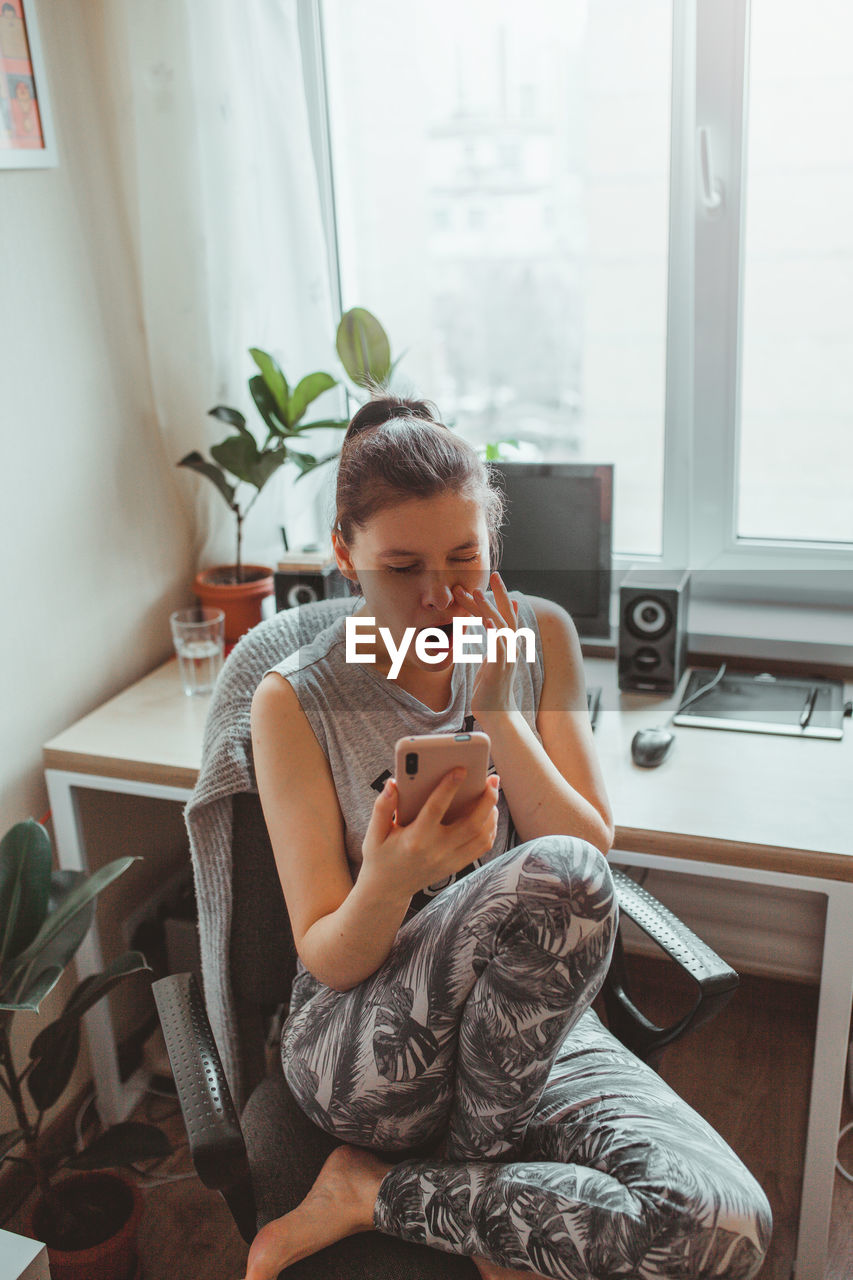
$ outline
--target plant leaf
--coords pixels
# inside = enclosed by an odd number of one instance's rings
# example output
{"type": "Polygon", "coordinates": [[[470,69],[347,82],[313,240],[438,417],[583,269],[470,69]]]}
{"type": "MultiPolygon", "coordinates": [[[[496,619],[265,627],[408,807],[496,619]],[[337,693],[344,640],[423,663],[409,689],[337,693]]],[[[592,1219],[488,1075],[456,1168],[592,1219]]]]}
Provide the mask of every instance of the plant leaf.
{"type": "Polygon", "coordinates": [[[237,410],[229,407],[220,405],[208,411],[209,415],[235,428],[243,434],[251,435],[251,433],[246,425],[246,420],[244,415],[237,410]]]}
{"type": "Polygon", "coordinates": [[[318,397],[338,384],[337,380],[327,373],[323,372],[316,372],[305,376],[298,384],[291,395],[289,424],[293,429],[300,420],[306,411],[309,404],[318,397]]]}
{"type": "Polygon", "coordinates": [[[0,1161],[11,1150],[15,1147],[24,1135],[22,1130],[18,1129],[14,1129],[0,1135],[0,1161]]]}
{"type": "Polygon", "coordinates": [[[288,451],[284,444],[269,450],[260,451],[252,437],[235,436],[227,439],[210,451],[217,460],[240,479],[253,485],[260,492],[271,476],[287,459],[288,451]]]}
{"type": "Polygon", "coordinates": [[[64,970],[64,966],[55,965],[39,969],[36,977],[28,982],[25,990],[13,1001],[6,1001],[0,1002],[0,1010],[6,1010],[14,1012],[38,1012],[41,1003],[60,979],[64,970]]]}
{"type": "Polygon", "coordinates": [[[47,911],[52,863],[50,840],[44,827],[31,819],[13,825],[0,842],[0,937],[0,970],[6,961],[13,958],[33,940],[42,924],[47,911]]]}
{"type": "Polygon", "coordinates": [[[39,1058],[27,1077],[26,1082],[30,1094],[37,1108],[44,1112],[58,1100],[71,1078],[78,1059],[80,1043],[80,1021],[71,1021],[64,1029],[64,1033],[55,1039],[50,1056],[39,1058]]]}
{"type": "Polygon", "coordinates": [[[138,972],[151,970],[142,952],[129,951],[113,960],[100,974],[89,975],[78,984],[71,994],[60,1016],[52,1023],[41,1030],[30,1046],[29,1055],[31,1059],[49,1057],[69,1026],[82,1018],[94,1004],[127,977],[138,972]]]}
{"type": "Polygon", "coordinates": [[[249,380],[249,388],[257,408],[272,435],[280,436],[289,434],[290,429],[286,419],[280,416],[276,402],[269,388],[261,375],[256,375],[249,380]]]}
{"type": "Polygon", "coordinates": [[[349,424],[347,420],[337,420],[327,419],[304,423],[294,428],[294,436],[315,429],[328,429],[332,428],[341,430],[346,429],[349,424]]]}
{"type": "Polygon", "coordinates": [[[220,468],[206,461],[198,451],[194,451],[185,456],[177,465],[189,468],[205,476],[212,481],[230,506],[233,506],[234,498],[236,490],[228,482],[220,468]]]}
{"type": "Polygon", "coordinates": [[[382,325],[370,312],[363,308],[353,308],[343,315],[337,330],[336,347],[342,363],[352,381],[358,386],[367,388],[373,383],[383,384],[387,379],[391,368],[390,344],[382,325]]]}
{"type": "MultiPolygon", "coordinates": [[[[78,915],[91,905],[100,892],[126,871],[133,861],[139,860],[135,855],[112,860],[88,877],[83,876],[82,882],[63,881],[74,885],[54,910],[49,907],[47,916],[36,936],[27,948],[16,957],[12,977],[16,976],[35,959],[43,959],[52,943],[63,937],[68,926],[78,915]]],[[[59,875],[78,877],[82,874],[73,872],[59,875]]],[[[51,885],[63,884],[53,875],[51,885]]]]}
{"type": "MultiPolygon", "coordinates": [[[[0,1007],[13,1011],[38,1011],[41,1002],[56,983],[91,925],[94,915],[94,903],[90,903],[84,910],[74,916],[45,947],[36,958],[19,971],[17,958],[12,958],[3,971],[0,987],[3,1003],[0,1007]]],[[[87,876],[83,871],[55,870],[51,872],[46,921],[54,914],[74,889],[85,882],[87,876]]]]}
{"type": "MultiPolygon", "coordinates": [[[[298,483],[303,477],[332,460],[339,457],[339,450],[326,455],[319,459],[314,459],[312,467],[307,467],[301,470],[293,483],[298,483]]],[[[291,459],[294,455],[294,451],[291,451],[291,459]]],[[[307,457],[312,455],[302,455],[307,457]]]]}
{"type": "Polygon", "coordinates": [[[165,1134],[156,1127],[129,1120],[110,1127],[90,1144],[84,1152],[73,1155],[67,1162],[67,1167],[78,1169],[94,1169],[130,1165],[142,1160],[169,1155],[174,1149],[165,1134]]]}
{"type": "Polygon", "coordinates": [[[279,416],[284,424],[289,427],[291,424],[290,393],[287,381],[280,367],[271,355],[257,348],[250,348],[249,352],[261,372],[262,379],[271,395],[279,416]]]}

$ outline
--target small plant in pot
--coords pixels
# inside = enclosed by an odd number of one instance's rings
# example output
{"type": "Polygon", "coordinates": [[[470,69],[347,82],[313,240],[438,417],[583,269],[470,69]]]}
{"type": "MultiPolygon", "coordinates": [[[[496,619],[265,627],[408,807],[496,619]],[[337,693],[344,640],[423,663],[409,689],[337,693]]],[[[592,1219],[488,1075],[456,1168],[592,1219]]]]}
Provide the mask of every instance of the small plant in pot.
{"type": "Polygon", "coordinates": [[[118,858],[89,876],[83,871],[54,870],[50,840],[44,827],[31,819],[12,826],[0,843],[0,1087],[10,1100],[17,1126],[0,1136],[0,1161],[14,1161],[27,1166],[38,1191],[27,1220],[30,1234],[47,1245],[53,1280],[131,1280],[137,1274],[136,1233],[142,1207],[141,1193],[125,1169],[140,1160],[167,1155],[173,1150],[166,1136],[154,1126],[130,1122],[110,1126],[81,1151],[48,1150],[42,1130],[45,1114],[60,1098],[71,1079],[78,1058],[82,1015],[129,976],[149,969],[143,954],[131,951],[120,956],[100,973],[88,976],[73,989],[60,1015],[38,1032],[30,1046],[28,1063],[19,1071],[14,1064],[10,1031],[16,1015],[32,1018],[65,971],[93,922],[96,896],[126,870],[136,858],[118,858]],[[24,1156],[11,1154],[22,1144],[24,1156]]]}
{"type": "MultiPolygon", "coordinates": [[[[274,591],[273,568],[242,562],[242,534],[245,519],[267,482],[285,463],[293,463],[299,470],[298,480],[338,456],[339,448],[319,458],[299,446],[305,432],[321,429],[345,430],[348,421],[334,418],[303,421],[311,403],[340,383],[325,371],[308,374],[292,389],[274,357],[257,347],[248,351],[259,370],[248,382],[249,391],[266,429],[266,437],[260,446],[242,413],[233,407],[219,405],[209,411],[209,415],[233,428],[235,432],[210,449],[212,461],[207,461],[197,449],[177,463],[207,477],[221,494],[236,518],[236,562],[199,571],[193,589],[202,603],[225,611],[225,642],[232,643],[260,620],[263,599],[274,591]],[[247,501],[237,495],[241,483],[256,491],[247,501]]],[[[346,371],[357,387],[367,388],[385,384],[393,371],[389,341],[379,321],[364,308],[354,308],[343,315],[336,334],[336,348],[346,371]]]]}

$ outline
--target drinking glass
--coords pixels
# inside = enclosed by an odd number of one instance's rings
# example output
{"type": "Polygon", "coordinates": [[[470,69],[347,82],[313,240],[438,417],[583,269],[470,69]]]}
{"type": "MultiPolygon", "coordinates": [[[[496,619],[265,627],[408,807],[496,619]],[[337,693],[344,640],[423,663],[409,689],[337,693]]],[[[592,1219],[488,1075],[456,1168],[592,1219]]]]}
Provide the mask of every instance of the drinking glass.
{"type": "Polygon", "coordinates": [[[222,610],[199,606],[173,612],[169,618],[184,693],[189,696],[211,693],[223,662],[224,652],[224,614],[222,610]]]}

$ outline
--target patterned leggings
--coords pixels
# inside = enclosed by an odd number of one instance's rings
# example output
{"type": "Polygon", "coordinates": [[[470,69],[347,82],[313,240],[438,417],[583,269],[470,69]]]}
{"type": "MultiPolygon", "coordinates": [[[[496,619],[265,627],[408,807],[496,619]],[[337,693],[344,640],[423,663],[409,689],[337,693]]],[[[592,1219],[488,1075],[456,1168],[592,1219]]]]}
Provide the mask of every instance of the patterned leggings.
{"type": "Polygon", "coordinates": [[[305,973],[294,984],[294,999],[282,1035],[282,1063],[288,1085],[307,1116],[339,1141],[361,1145],[397,1162],[381,1183],[374,1215],[374,1227],[393,1236],[562,1280],[702,1280],[706,1277],[749,1280],[761,1266],[771,1232],[771,1210],[759,1186],[724,1141],[651,1070],[611,1037],[589,1007],[605,977],[618,919],[612,880],[605,857],[582,839],[554,835],[510,849],[441,892],[401,928],[381,969],[350,991],[336,992],[305,973]]]}

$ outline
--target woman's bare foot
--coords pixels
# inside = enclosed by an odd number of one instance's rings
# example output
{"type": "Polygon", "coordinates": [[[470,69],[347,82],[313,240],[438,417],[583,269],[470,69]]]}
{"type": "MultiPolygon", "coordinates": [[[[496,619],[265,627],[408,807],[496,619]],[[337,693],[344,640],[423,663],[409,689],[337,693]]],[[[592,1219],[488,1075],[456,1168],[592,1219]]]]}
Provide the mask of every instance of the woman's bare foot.
{"type": "Polygon", "coordinates": [[[480,1256],[472,1256],[471,1260],[473,1261],[483,1280],[548,1280],[536,1272],[504,1268],[480,1256]]]}
{"type": "Polygon", "coordinates": [[[245,1280],[275,1280],[280,1270],[309,1255],[351,1234],[373,1229],[373,1215],[379,1184],[392,1166],[383,1162],[366,1150],[342,1144],[330,1154],[308,1194],[296,1209],[264,1226],[254,1239],[249,1252],[245,1280]]]}

